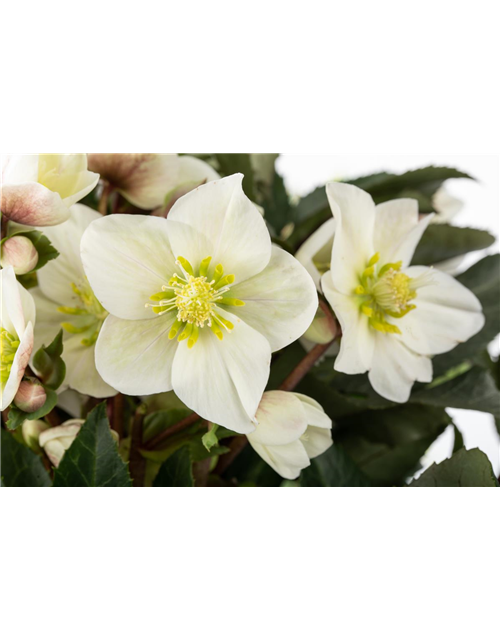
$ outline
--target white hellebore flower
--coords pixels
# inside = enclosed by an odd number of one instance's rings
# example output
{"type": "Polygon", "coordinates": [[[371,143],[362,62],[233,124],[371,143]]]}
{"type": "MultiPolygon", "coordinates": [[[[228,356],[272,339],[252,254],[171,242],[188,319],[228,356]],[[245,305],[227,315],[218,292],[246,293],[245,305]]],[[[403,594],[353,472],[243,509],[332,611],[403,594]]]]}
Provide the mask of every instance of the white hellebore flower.
{"type": "MultiPolygon", "coordinates": [[[[85,421],[82,419],[73,418],[66,421],[59,426],[46,429],[39,434],[39,444],[44,450],[52,464],[56,467],[58,467],[66,451],[70,448],[77,436],[80,430],[82,425],[85,421]]],[[[110,429],[111,434],[115,442],[118,443],[119,437],[116,431],[110,429]]]]}
{"type": "Polygon", "coordinates": [[[98,173],[133,204],[140,208],[147,210],[154,209],[166,204],[172,199],[176,199],[204,182],[220,178],[215,170],[202,160],[189,156],[179,156],[175,154],[89,154],[89,167],[98,173]]]}
{"type": "Polygon", "coordinates": [[[112,215],[93,222],[82,237],[81,252],[85,270],[96,296],[111,315],[105,320],[96,346],[96,366],[103,378],[122,393],[133,395],[149,395],[173,389],[180,400],[207,420],[247,433],[254,429],[254,417],[269,375],[271,352],[283,348],[301,335],[311,322],[317,305],[317,297],[313,283],[305,270],[290,254],[272,245],[264,220],[242,189],[242,175],[238,174],[199,187],[177,201],[167,219],[136,215],[112,215]]]}
{"type": "Polygon", "coordinates": [[[1,211],[7,218],[22,224],[34,226],[47,226],[59,224],[69,218],[69,207],[79,201],[95,187],[99,179],[98,175],[87,170],[87,154],[40,154],[36,155],[8,155],[3,157],[2,164],[1,211]]]}
{"type": "Polygon", "coordinates": [[[80,256],[80,242],[84,232],[91,222],[102,217],[100,214],[86,206],[78,204],[71,207],[71,218],[59,226],[44,229],[45,234],[60,254],[56,259],[48,262],[38,273],[39,287],[32,290],[37,310],[37,330],[35,334],[35,348],[50,344],[62,327],[64,347],[62,356],[67,368],[64,384],[81,393],[99,398],[115,395],[116,391],[102,380],[95,366],[95,345],[99,331],[108,313],[99,302],[93,293],[85,274],[80,256]]]}
{"type": "Polygon", "coordinates": [[[35,306],[31,294],[27,291],[17,282],[12,266],[0,270],[1,307],[0,332],[0,402],[2,411],[10,405],[18,389],[29,361],[33,348],[33,329],[35,322],[35,306]]]}
{"type": "Polygon", "coordinates": [[[335,363],[335,369],[348,374],[368,373],[373,388],[382,396],[396,402],[407,402],[414,381],[430,382],[432,378],[431,356],[449,351],[478,332],[484,324],[481,306],[474,294],[450,276],[432,268],[420,266],[409,266],[416,247],[433,215],[428,215],[419,222],[417,201],[412,199],[398,199],[375,206],[369,194],[351,184],[328,183],[327,194],[336,224],[331,260],[331,269],[321,277],[322,288],[341,325],[342,335],[340,351],[335,363]]]}
{"type": "Polygon", "coordinates": [[[310,460],[326,451],[332,444],[331,428],[332,422],[318,402],[302,394],[282,391],[270,391],[264,393],[256,415],[258,425],[255,431],[247,435],[248,441],[257,453],[282,477],[291,480],[297,478],[302,470],[310,465],[310,460]]]}

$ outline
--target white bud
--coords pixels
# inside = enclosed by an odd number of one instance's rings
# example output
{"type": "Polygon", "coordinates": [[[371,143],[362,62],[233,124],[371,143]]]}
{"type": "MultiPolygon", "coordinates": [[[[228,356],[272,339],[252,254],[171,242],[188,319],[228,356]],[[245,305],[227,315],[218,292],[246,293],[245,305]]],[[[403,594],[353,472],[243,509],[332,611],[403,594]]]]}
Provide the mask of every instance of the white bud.
{"type": "Polygon", "coordinates": [[[271,391],[264,393],[255,417],[257,422],[256,430],[247,435],[248,441],[257,453],[279,474],[284,478],[292,480],[298,477],[301,470],[309,466],[310,460],[327,450],[332,444],[331,428],[332,421],[316,401],[302,394],[282,391],[271,391]]]}
{"type": "Polygon", "coordinates": [[[27,413],[31,413],[41,408],[44,404],[46,400],[46,394],[45,390],[37,378],[29,378],[22,381],[14,398],[14,403],[18,408],[27,413]]]}
{"type": "Polygon", "coordinates": [[[36,451],[40,451],[39,442],[39,437],[42,432],[49,429],[49,425],[42,420],[25,420],[22,425],[22,435],[24,440],[28,446],[32,449],[36,451]]]}
{"type": "Polygon", "coordinates": [[[4,269],[9,266],[13,267],[15,274],[22,275],[27,273],[34,269],[38,261],[38,253],[30,239],[22,235],[18,235],[7,239],[2,245],[1,254],[1,265],[4,269]]]}

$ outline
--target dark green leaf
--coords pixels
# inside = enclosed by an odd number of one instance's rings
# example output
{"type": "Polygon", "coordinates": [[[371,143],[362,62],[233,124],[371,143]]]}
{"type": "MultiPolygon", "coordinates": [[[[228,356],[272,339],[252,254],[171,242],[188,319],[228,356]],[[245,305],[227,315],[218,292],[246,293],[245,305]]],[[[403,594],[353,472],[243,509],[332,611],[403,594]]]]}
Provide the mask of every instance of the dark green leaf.
{"type": "Polygon", "coordinates": [[[63,350],[63,332],[62,328],[50,345],[46,347],[43,345],[36,353],[33,359],[34,368],[38,371],[40,377],[45,386],[55,390],[61,385],[64,380],[66,371],[66,365],[61,357],[63,350]]]}
{"type": "Polygon", "coordinates": [[[311,465],[302,471],[300,478],[301,487],[366,487],[372,485],[368,479],[347,454],[340,445],[333,444],[327,451],[318,457],[311,460],[311,465]]]}
{"type": "Polygon", "coordinates": [[[469,252],[486,248],[495,242],[495,238],[486,231],[477,229],[456,227],[446,224],[430,224],[426,230],[417,248],[412,261],[413,265],[434,265],[439,262],[463,255],[469,252]]]}
{"type": "Polygon", "coordinates": [[[192,462],[189,447],[183,446],[166,460],[161,466],[153,484],[156,487],[194,487],[194,479],[192,469],[192,462]]]}
{"type": "Polygon", "coordinates": [[[498,487],[498,483],[496,479],[490,462],[486,455],[478,449],[467,450],[462,448],[461,450],[453,454],[451,458],[443,462],[438,465],[434,464],[417,479],[408,486],[413,487],[498,487]]]}
{"type": "Polygon", "coordinates": [[[457,425],[453,425],[454,431],[454,442],[453,453],[455,453],[463,448],[464,446],[463,436],[456,426],[457,425]]]}
{"type": "Polygon", "coordinates": [[[442,384],[436,385],[436,380],[424,387],[417,388],[412,394],[410,402],[429,404],[436,406],[468,409],[491,413],[496,416],[500,416],[500,392],[495,383],[490,371],[475,366],[466,372],[442,384]]]}
{"type": "Polygon", "coordinates": [[[278,235],[284,225],[291,221],[291,212],[292,210],[284,183],[283,179],[279,174],[275,173],[269,196],[262,202],[265,212],[265,220],[270,224],[278,235]]]}
{"type": "Polygon", "coordinates": [[[90,412],[77,437],[71,446],[65,453],[61,462],[55,473],[54,486],[93,487],[126,487],[131,486],[131,479],[126,465],[118,454],[117,446],[111,434],[109,422],[106,413],[106,403],[102,402],[90,412]]]}
{"type": "Polygon", "coordinates": [[[50,413],[57,403],[58,399],[57,393],[48,387],[44,387],[47,396],[44,405],[36,411],[30,413],[26,413],[14,406],[11,406],[9,410],[8,419],[6,423],[9,430],[14,430],[22,424],[26,420],[34,420],[39,419],[50,413]]]}
{"type": "Polygon", "coordinates": [[[12,434],[3,429],[1,431],[1,463],[2,485],[6,487],[47,487],[51,485],[51,481],[48,473],[44,467],[41,457],[36,454],[24,445],[16,441],[12,434]]]}
{"type": "Polygon", "coordinates": [[[237,173],[241,173],[244,175],[243,182],[243,189],[248,198],[255,202],[256,198],[253,171],[250,156],[250,154],[214,154],[217,160],[221,169],[221,173],[225,176],[231,175],[237,173]]]}
{"type": "Polygon", "coordinates": [[[450,423],[450,419],[443,409],[427,406],[404,405],[383,410],[364,412],[337,421],[337,430],[334,436],[335,442],[342,445],[347,453],[366,476],[376,484],[384,484],[388,485],[401,484],[406,478],[414,473],[421,458],[428,448],[450,423]]]}

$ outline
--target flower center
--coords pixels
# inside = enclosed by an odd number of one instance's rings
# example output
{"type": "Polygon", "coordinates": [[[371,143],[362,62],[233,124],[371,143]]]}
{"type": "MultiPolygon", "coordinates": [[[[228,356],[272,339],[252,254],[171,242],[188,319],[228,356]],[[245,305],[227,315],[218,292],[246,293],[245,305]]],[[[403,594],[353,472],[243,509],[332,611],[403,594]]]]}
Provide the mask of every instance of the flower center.
{"type": "Polygon", "coordinates": [[[74,323],[65,322],[61,323],[61,327],[69,333],[75,334],[91,332],[91,335],[81,340],[81,344],[85,346],[92,346],[96,341],[103,323],[108,313],[97,299],[90,286],[86,278],[78,287],[75,283],[71,283],[72,290],[78,298],[80,303],[73,307],[62,306],[57,309],[59,312],[71,315],[76,316],[74,323]]]}
{"type": "Polygon", "coordinates": [[[379,268],[376,267],[381,255],[377,252],[369,261],[366,268],[360,277],[360,283],[353,292],[361,298],[361,311],[369,317],[370,326],[376,330],[385,333],[401,333],[400,328],[387,321],[386,316],[401,318],[417,307],[410,302],[417,297],[417,289],[432,282],[431,269],[416,278],[412,278],[401,272],[402,262],[388,263],[379,268]]]}
{"type": "Polygon", "coordinates": [[[17,350],[21,342],[18,340],[4,328],[0,328],[0,381],[2,385],[7,382],[17,350]]]}
{"type": "Polygon", "coordinates": [[[188,339],[188,347],[192,349],[198,338],[200,329],[204,328],[206,324],[219,340],[223,339],[223,329],[229,332],[235,327],[232,323],[218,313],[218,305],[243,306],[244,302],[226,295],[235,279],[233,274],[224,275],[223,265],[219,264],[212,270],[210,269],[211,255],[204,259],[196,273],[187,259],[179,256],[175,263],[180,267],[182,275],[174,273],[162,290],[150,297],[151,303],[147,303],[145,307],[151,307],[154,313],[162,315],[171,311],[176,312],[176,319],[169,333],[169,339],[173,339],[179,334],[178,341],[188,339]]]}

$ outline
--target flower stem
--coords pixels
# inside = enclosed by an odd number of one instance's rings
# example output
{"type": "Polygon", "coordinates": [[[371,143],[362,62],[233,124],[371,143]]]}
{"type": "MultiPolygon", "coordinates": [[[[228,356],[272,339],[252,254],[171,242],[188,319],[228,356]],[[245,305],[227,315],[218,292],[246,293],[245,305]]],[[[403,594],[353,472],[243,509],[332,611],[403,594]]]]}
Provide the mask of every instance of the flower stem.
{"type": "Polygon", "coordinates": [[[139,450],[142,448],[143,426],[144,418],[146,414],[147,408],[146,404],[141,404],[137,409],[134,416],[131,435],[131,446],[129,464],[129,468],[132,478],[134,487],[140,487],[144,486],[144,481],[146,462],[139,450]]]}

